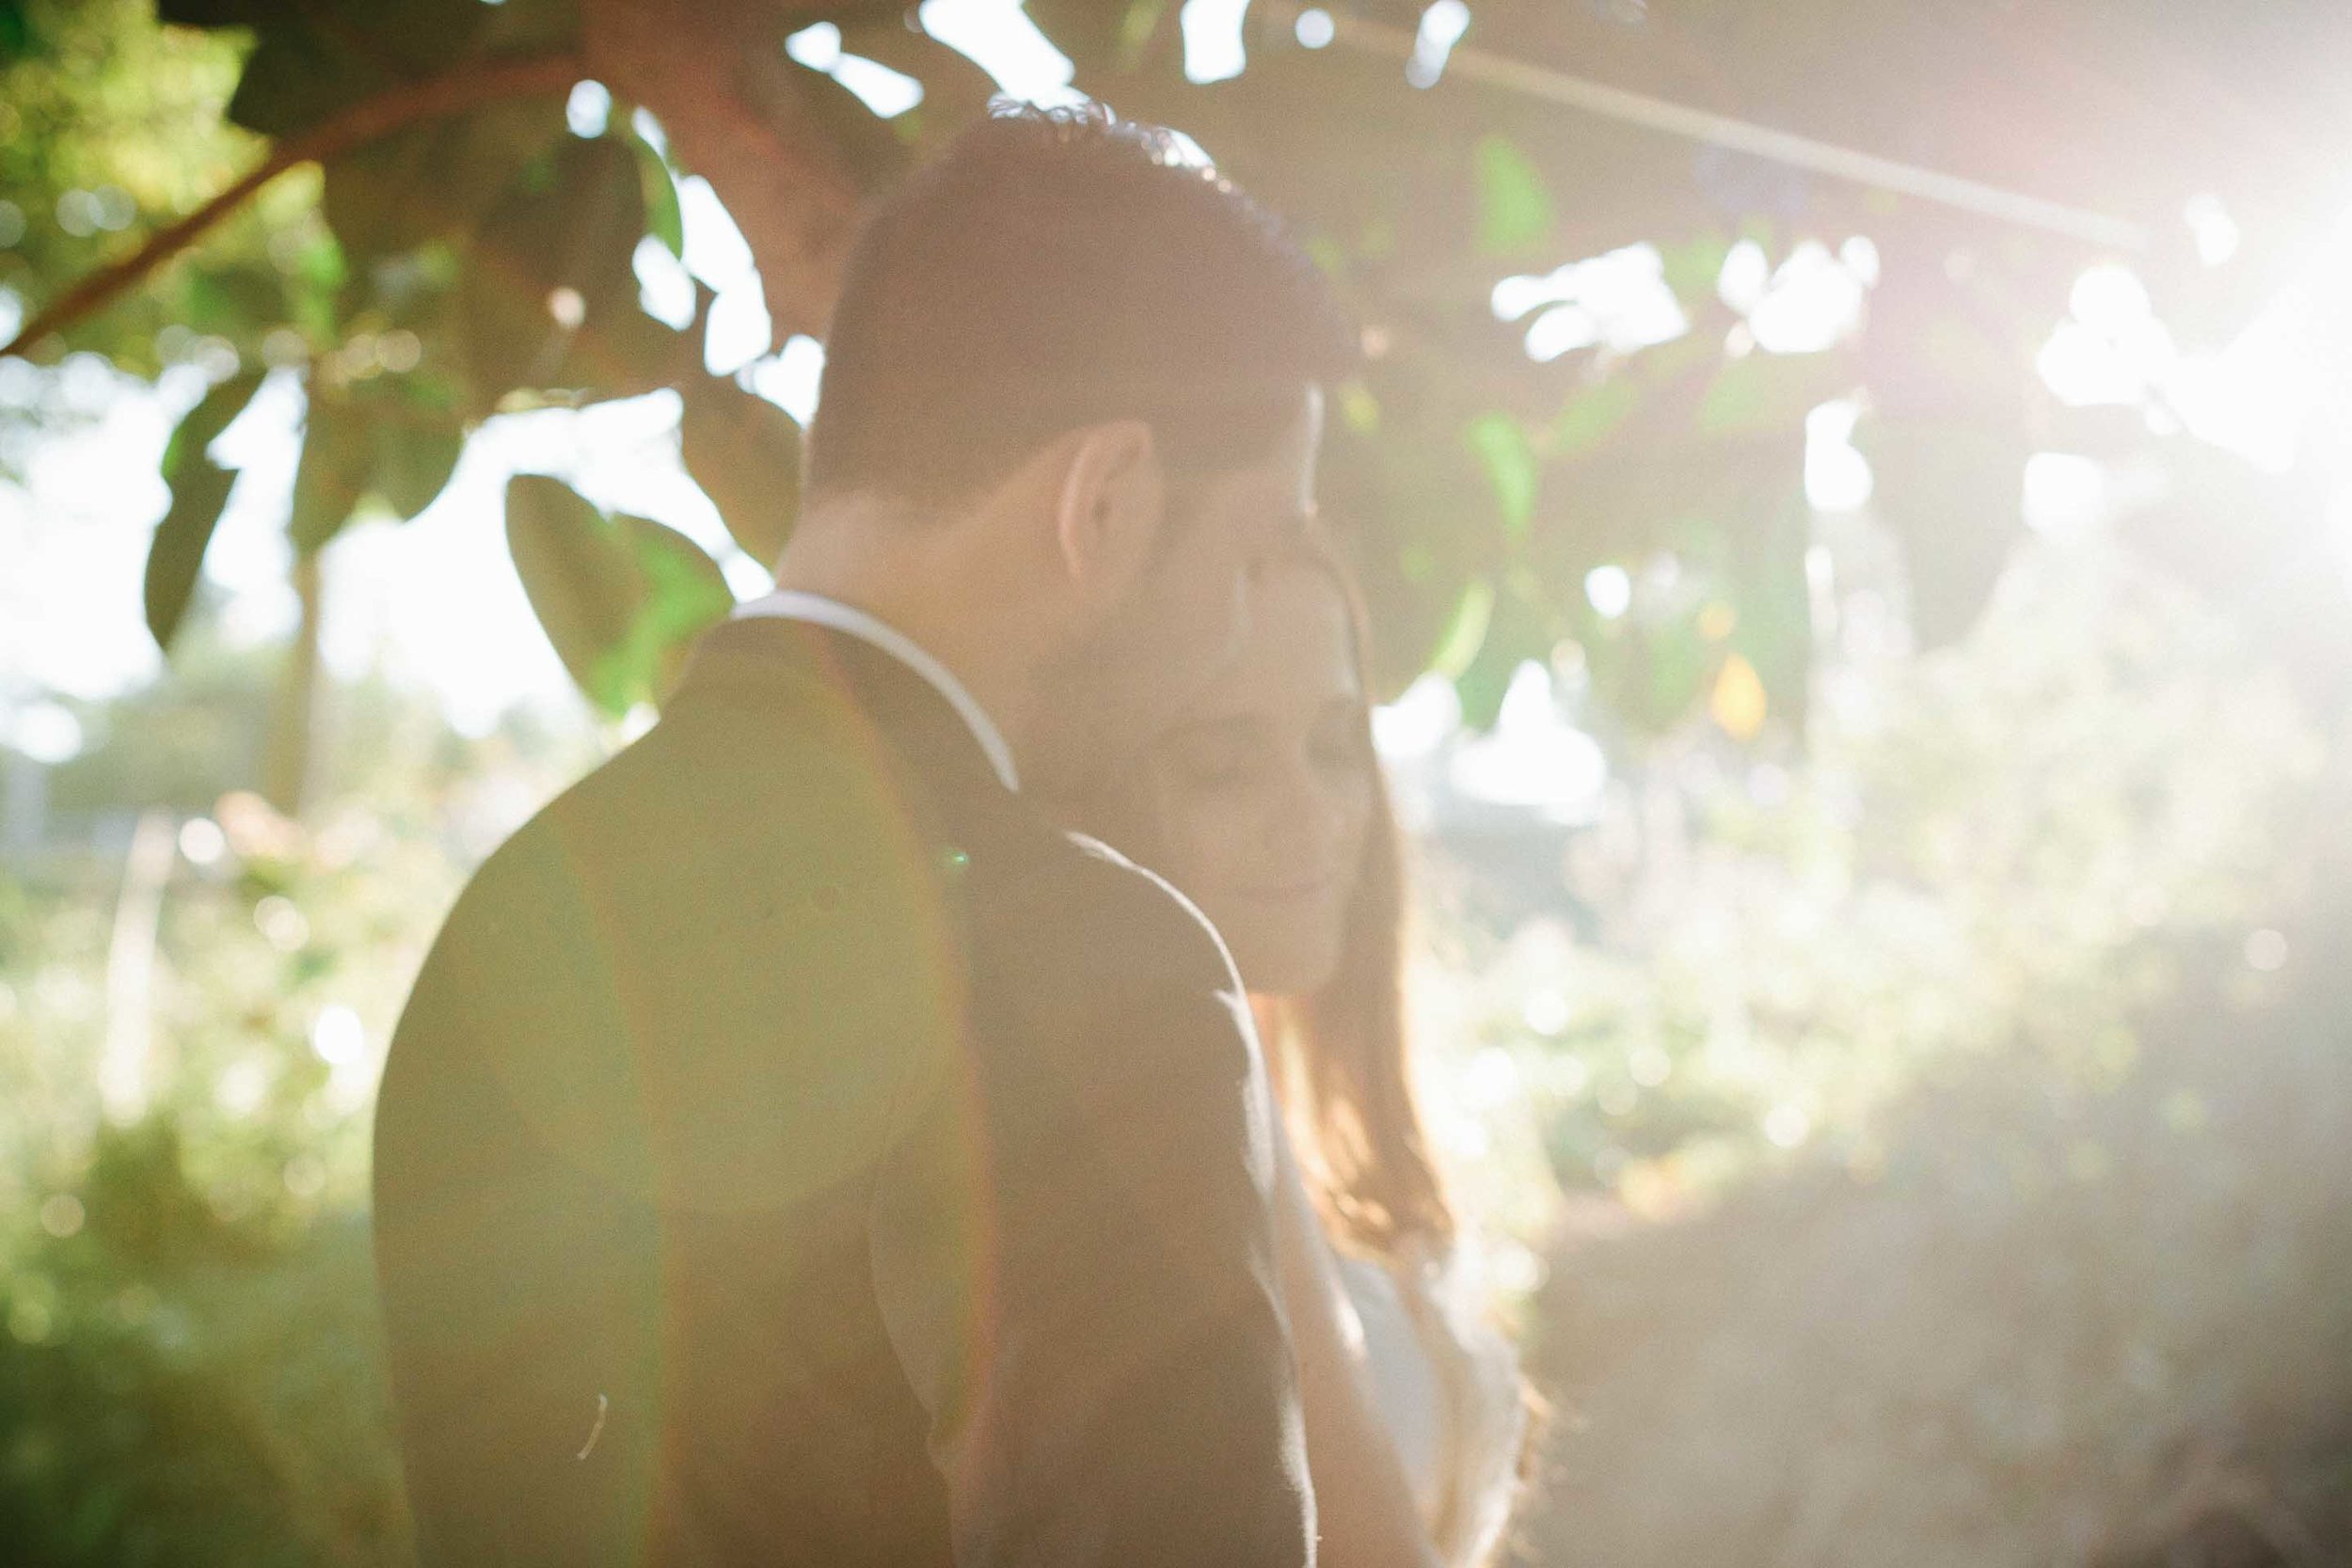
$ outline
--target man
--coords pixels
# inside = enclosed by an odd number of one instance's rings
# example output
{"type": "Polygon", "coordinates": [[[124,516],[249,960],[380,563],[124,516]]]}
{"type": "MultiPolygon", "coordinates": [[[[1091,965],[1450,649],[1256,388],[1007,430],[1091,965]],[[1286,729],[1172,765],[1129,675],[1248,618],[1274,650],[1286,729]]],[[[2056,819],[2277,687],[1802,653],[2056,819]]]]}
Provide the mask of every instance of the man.
{"type": "Polygon", "coordinates": [[[1177,155],[1165,135],[1084,112],[1016,111],[981,123],[879,212],[851,259],[808,447],[804,506],[771,596],[708,636],[655,730],[545,810],[486,863],[459,901],[418,981],[389,1053],[375,1130],[378,1260],[396,1404],[423,1559],[429,1563],[1194,1563],[1293,1567],[1311,1561],[1312,1511],[1265,1215],[1271,1129],[1259,1062],[1224,951],[1195,911],[1144,872],[1046,828],[1018,791],[1059,787],[1158,722],[1242,631],[1253,563],[1287,549],[1309,515],[1323,384],[1348,372],[1352,341],[1312,269],[1240,192],[1177,155]]]}

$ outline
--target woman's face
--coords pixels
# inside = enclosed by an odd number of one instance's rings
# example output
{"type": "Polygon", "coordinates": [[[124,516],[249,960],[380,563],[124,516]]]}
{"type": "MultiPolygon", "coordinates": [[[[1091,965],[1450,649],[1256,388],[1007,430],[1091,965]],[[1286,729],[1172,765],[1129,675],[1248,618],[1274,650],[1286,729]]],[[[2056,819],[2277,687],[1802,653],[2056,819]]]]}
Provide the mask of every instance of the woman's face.
{"type": "Polygon", "coordinates": [[[1347,610],[1335,582],[1313,564],[1285,563],[1270,567],[1255,590],[1249,632],[1221,673],[1151,749],[1143,770],[1161,872],[1203,910],[1226,940],[1246,988],[1263,994],[1299,995],[1318,989],[1338,967],[1348,911],[1361,867],[1374,795],[1374,774],[1347,610]]]}

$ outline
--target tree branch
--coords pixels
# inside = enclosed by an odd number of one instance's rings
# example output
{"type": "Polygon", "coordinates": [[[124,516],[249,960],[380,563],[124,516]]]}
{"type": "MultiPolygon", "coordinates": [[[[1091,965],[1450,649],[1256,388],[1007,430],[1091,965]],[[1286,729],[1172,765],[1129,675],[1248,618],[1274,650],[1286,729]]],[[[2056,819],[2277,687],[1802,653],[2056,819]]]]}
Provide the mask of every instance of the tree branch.
{"type": "Polygon", "coordinates": [[[565,91],[585,73],[580,55],[567,54],[485,60],[440,75],[399,85],[361,100],[317,126],[278,143],[257,166],[192,213],[150,237],[135,253],[87,275],[42,309],[0,351],[0,358],[23,353],[48,336],[99,309],[187,247],[271,181],[299,164],[326,161],[408,125],[455,115],[490,102],[565,91]]]}

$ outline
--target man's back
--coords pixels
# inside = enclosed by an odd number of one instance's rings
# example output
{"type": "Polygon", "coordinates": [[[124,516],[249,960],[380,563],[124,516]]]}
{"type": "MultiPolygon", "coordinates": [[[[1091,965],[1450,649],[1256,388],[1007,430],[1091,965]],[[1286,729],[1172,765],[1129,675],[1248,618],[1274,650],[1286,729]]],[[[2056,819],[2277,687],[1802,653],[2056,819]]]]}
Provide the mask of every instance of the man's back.
{"type": "Polygon", "coordinates": [[[771,623],[715,633],[660,727],[543,813],[484,867],[428,959],[389,1061],[377,1130],[378,1244],[396,1397],[427,1561],[703,1562],[1307,1560],[1295,1413],[1263,1234],[1263,1102],[1220,951],[1200,922],[1141,874],[1047,832],[997,783],[945,703],[885,657],[838,635],[771,623]]]}

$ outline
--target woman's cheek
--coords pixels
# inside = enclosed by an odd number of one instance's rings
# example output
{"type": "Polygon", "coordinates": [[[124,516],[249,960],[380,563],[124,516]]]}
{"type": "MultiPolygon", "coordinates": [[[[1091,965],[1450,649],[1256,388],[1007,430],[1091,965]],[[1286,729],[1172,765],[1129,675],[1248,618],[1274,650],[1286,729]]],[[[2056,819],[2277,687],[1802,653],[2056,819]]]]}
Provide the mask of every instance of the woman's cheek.
{"type": "Polygon", "coordinates": [[[1359,786],[1344,797],[1334,816],[1335,858],[1351,883],[1359,873],[1367,845],[1372,816],[1372,796],[1369,786],[1359,786]]]}
{"type": "Polygon", "coordinates": [[[1215,889],[1229,882],[1231,866],[1239,856],[1238,842],[1242,837],[1233,813],[1219,803],[1196,792],[1175,789],[1164,794],[1161,816],[1168,863],[1159,868],[1183,891],[1200,902],[1200,889],[1215,889]]]}

